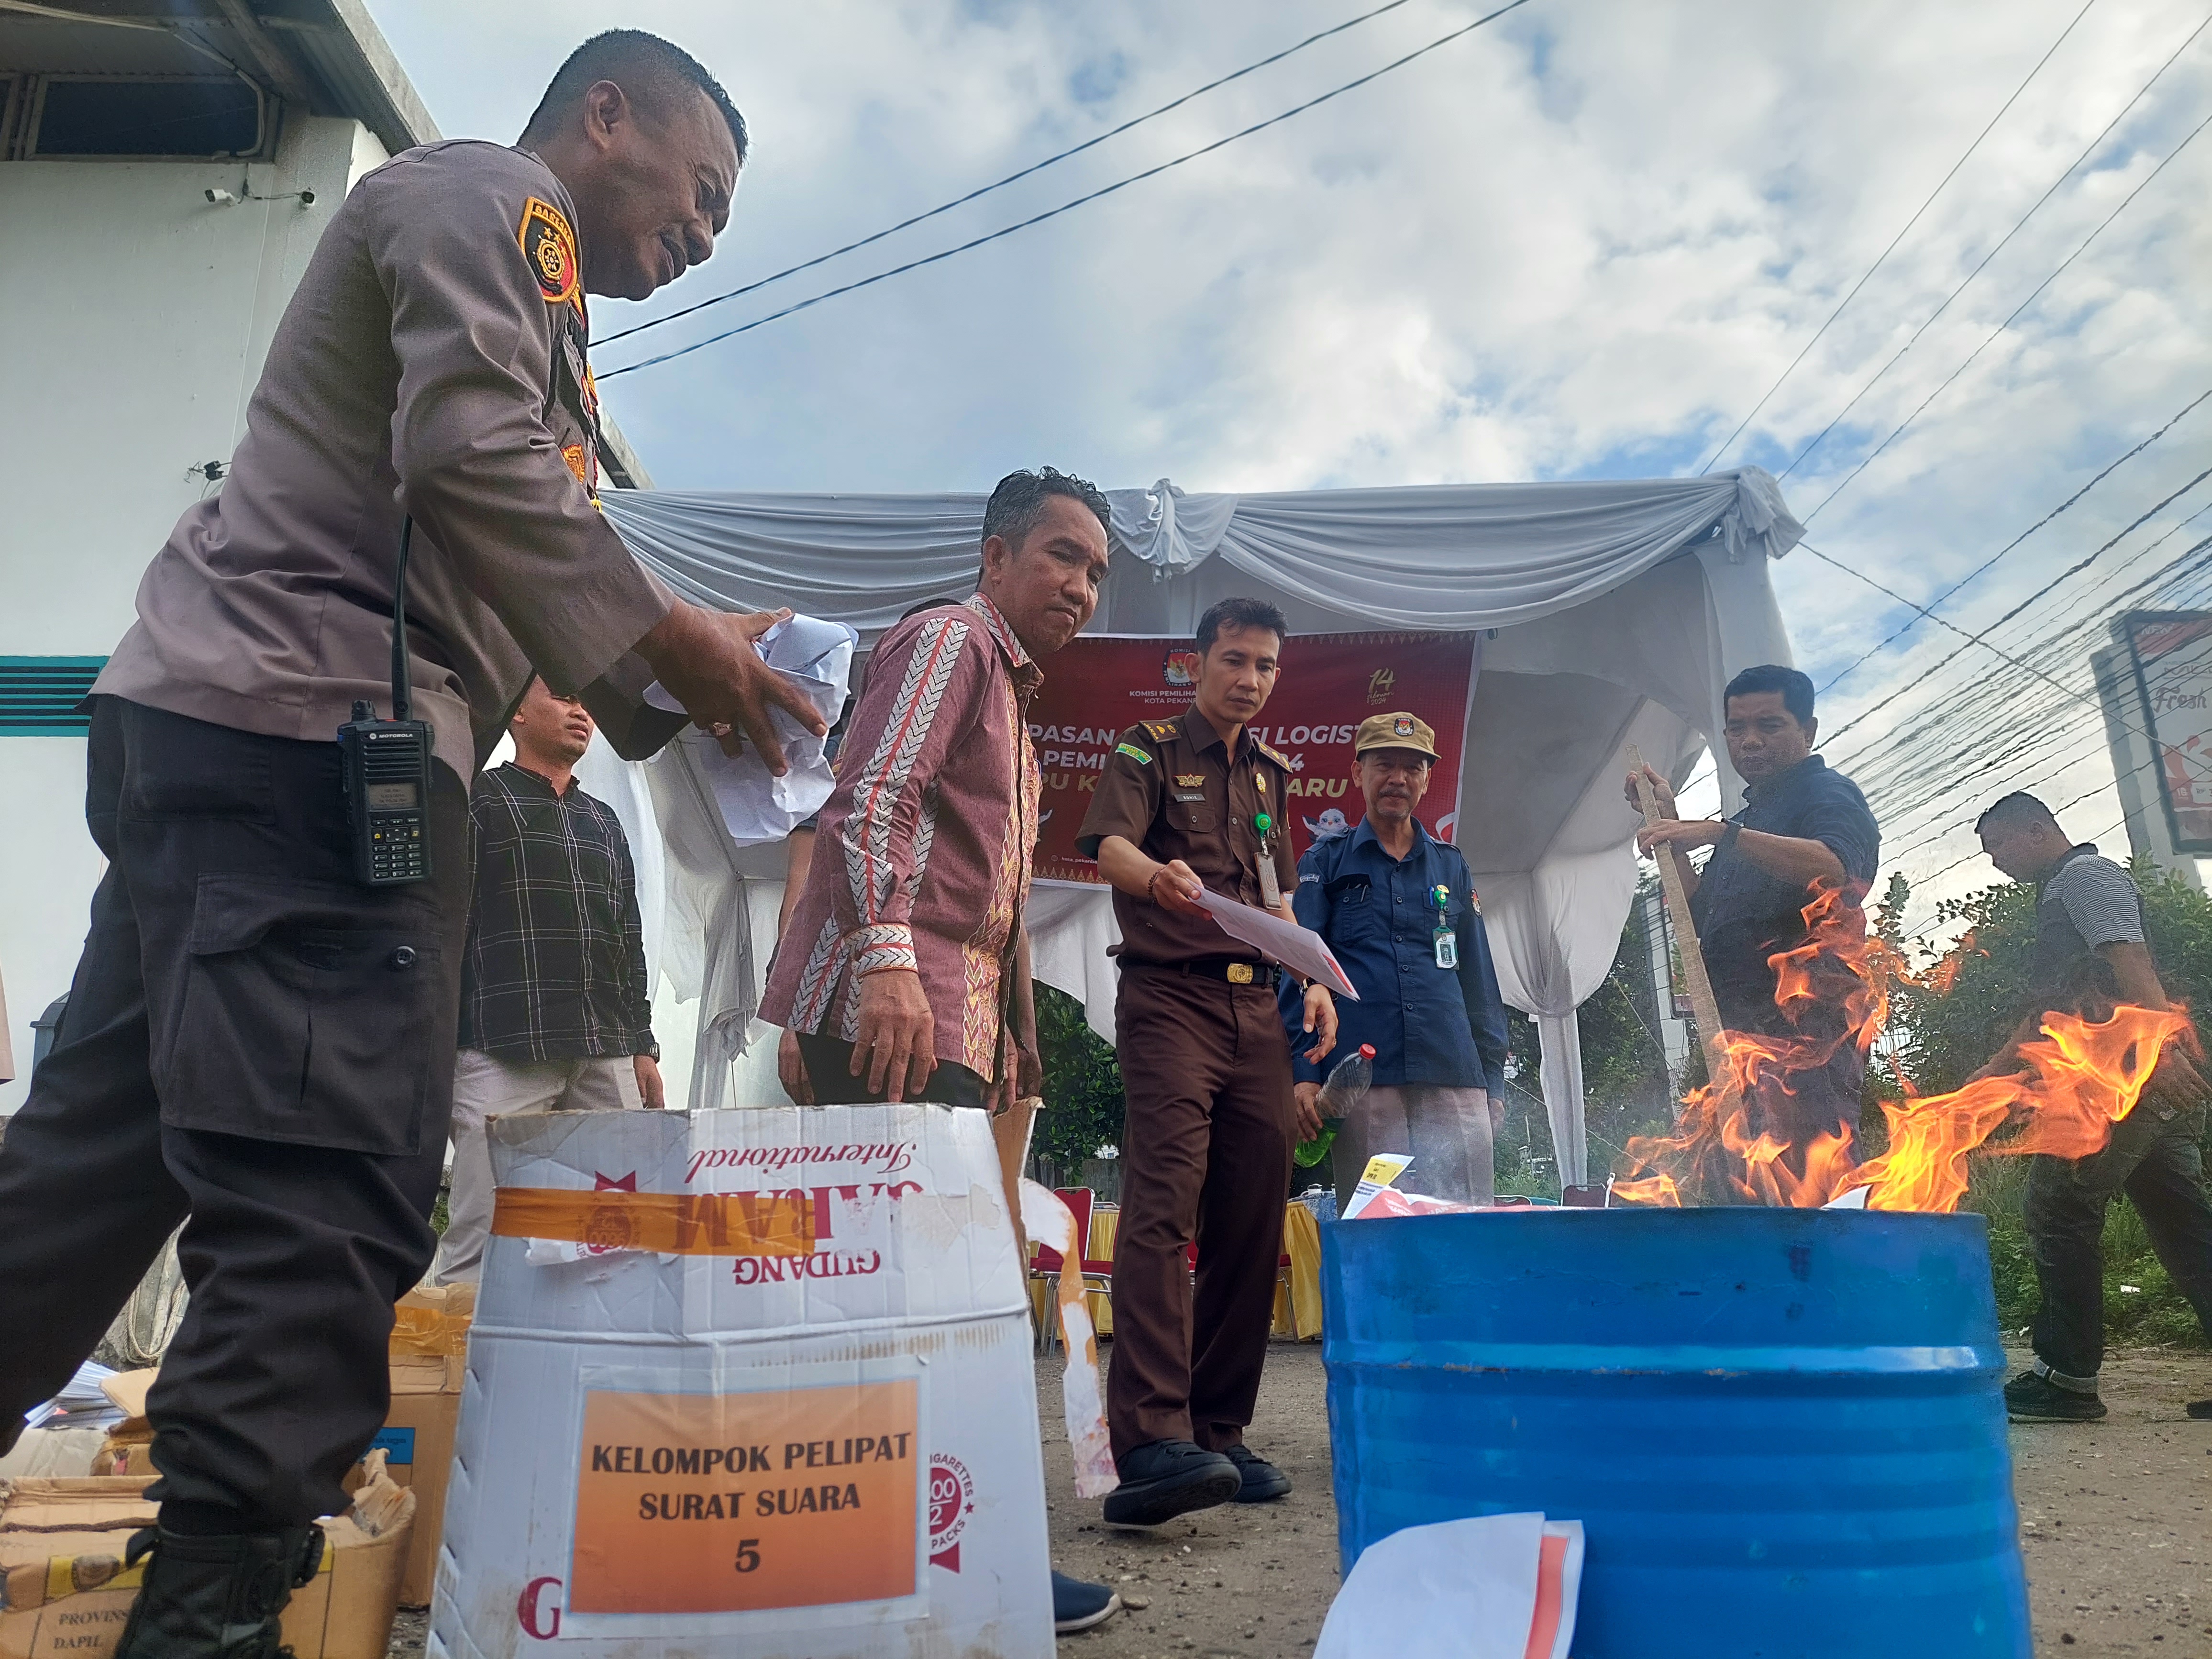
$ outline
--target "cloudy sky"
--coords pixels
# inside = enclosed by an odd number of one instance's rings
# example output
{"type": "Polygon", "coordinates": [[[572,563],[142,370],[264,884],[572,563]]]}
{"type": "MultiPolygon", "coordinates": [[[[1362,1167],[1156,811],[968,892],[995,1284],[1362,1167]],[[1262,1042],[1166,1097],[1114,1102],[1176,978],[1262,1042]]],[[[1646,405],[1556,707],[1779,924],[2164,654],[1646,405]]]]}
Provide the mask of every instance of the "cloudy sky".
{"type": "MultiPolygon", "coordinates": [[[[663,487],[871,490],[981,489],[1012,465],[1051,460],[1113,485],[1237,489],[1695,473],[1759,405],[1723,457],[1777,471],[1811,543],[1774,571],[1801,662],[1821,685],[1832,758],[1865,784],[1885,822],[1887,863],[1922,884],[1914,926],[1937,896],[1990,878],[1968,831],[1974,802],[2024,783],[2051,799],[2077,835],[2123,841],[2087,662],[2112,608],[2212,599],[2210,482],[2182,489],[2212,461],[2209,400],[2013,548],[2007,545],[2212,387],[2212,136],[2186,143],[2212,112],[2212,38],[2202,0],[2021,0],[2010,6],[1530,0],[1507,16],[1295,119],[1011,238],[605,385],[610,405],[663,487]],[[1937,610],[1969,632],[1989,627],[2005,659],[1921,621],[1863,576],[1923,604],[2002,555],[1937,610]],[[2183,493],[2042,597],[2031,597],[2179,489],[2183,493]],[[1901,230],[1904,238],[1817,341],[1814,335],[1901,230]]],[[[721,75],[757,134],[732,227],[714,260],[646,306],[595,305],[600,336],[767,276],[987,184],[1355,15],[1361,0],[1060,6],[1008,0],[809,0],[805,5],[631,0],[618,19],[677,39],[721,75]]],[[[1462,0],[1412,0],[1071,160],[862,251],[597,353],[608,371],[1024,217],[1188,151],[1377,68],[1480,15],[1462,0]]],[[[605,5],[370,0],[371,9],[445,131],[511,139],[567,49],[617,17],[605,5]]]]}

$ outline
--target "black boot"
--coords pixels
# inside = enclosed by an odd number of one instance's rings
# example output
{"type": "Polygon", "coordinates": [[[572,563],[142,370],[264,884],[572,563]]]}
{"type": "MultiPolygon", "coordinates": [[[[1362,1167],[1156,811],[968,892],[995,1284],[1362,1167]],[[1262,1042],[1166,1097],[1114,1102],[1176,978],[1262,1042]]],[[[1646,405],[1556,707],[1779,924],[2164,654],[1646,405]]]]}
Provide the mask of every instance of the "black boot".
{"type": "Polygon", "coordinates": [[[192,1536],[151,1527],[134,1535],[125,1557],[126,1565],[146,1558],[144,1577],[116,1651],[117,1659],[289,1659],[281,1644],[279,1616],[295,1588],[309,1583],[320,1566],[325,1541],[319,1527],[306,1526],[269,1534],[192,1536]]]}

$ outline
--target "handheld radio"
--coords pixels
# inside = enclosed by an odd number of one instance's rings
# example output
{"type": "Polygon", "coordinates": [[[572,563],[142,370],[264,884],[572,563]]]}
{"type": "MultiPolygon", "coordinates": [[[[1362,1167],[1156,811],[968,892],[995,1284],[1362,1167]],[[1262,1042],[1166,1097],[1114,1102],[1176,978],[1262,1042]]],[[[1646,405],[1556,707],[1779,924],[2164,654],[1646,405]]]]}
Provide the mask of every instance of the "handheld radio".
{"type": "Polygon", "coordinates": [[[411,515],[403,521],[395,582],[392,676],[393,719],[379,720],[369,701],[356,700],[350,721],[338,727],[343,792],[356,878],[364,885],[380,888],[424,881],[433,873],[428,825],[433,741],[429,724],[412,719],[404,607],[406,573],[412,526],[411,515]]]}

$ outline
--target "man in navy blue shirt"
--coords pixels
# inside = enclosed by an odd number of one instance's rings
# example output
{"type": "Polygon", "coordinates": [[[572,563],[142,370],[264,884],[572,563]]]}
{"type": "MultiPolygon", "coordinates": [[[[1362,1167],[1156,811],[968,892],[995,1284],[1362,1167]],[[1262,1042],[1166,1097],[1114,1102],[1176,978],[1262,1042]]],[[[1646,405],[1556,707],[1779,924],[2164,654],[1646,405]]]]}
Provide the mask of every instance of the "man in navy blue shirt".
{"type": "MultiPolygon", "coordinates": [[[[1340,1005],[1337,1055],[1369,1045],[1375,1050],[1373,1085],[1340,1127],[1333,1151],[1340,1202],[1346,1199],[1369,1158],[1378,1152],[1407,1153],[1413,1160],[1398,1184],[1407,1190],[1485,1206],[1494,1199],[1493,1110],[1501,1110],[1508,1028],[1472,876],[1457,848],[1431,838],[1415,816],[1437,757],[1432,728],[1409,713],[1392,713],[1364,720],[1356,736],[1354,775],[1366,803],[1365,817],[1346,834],[1317,842],[1300,860],[1293,908],[1298,921],[1325,938],[1360,995],[1340,1005]]],[[[1322,1066],[1305,1057],[1304,1003],[1292,988],[1279,993],[1292,1042],[1294,1090],[1302,1139],[1319,1135],[1322,1066]]]]}
{"type": "MultiPolygon", "coordinates": [[[[1771,958],[1804,945],[1809,936],[1803,913],[1823,886],[1842,889],[1841,925],[1850,938],[1864,936],[1863,900],[1879,863],[1880,830],[1860,789],[1810,751],[1817,734],[1813,682],[1796,669],[1767,664],[1743,670],[1724,689],[1724,734],[1732,765],[1746,783],[1744,808],[1732,817],[1680,821],[1672,788],[1647,766],[1643,775],[1656,793],[1661,820],[1639,832],[1637,845],[1647,854],[1662,847],[1716,848],[1702,872],[1689,872],[1684,884],[1723,1024],[1729,1030],[1796,1040],[1818,1060],[1791,1076],[1789,1091],[1768,1091],[1765,1127],[1794,1150],[1785,1157],[1798,1174],[1813,1136],[1856,1131],[1866,1054],[1852,1038],[1842,1000],[1850,985],[1816,972],[1813,1002],[1785,1010],[1777,1003],[1779,974],[1771,958]]],[[[1634,776],[1627,797],[1636,805],[1634,776]]]]}

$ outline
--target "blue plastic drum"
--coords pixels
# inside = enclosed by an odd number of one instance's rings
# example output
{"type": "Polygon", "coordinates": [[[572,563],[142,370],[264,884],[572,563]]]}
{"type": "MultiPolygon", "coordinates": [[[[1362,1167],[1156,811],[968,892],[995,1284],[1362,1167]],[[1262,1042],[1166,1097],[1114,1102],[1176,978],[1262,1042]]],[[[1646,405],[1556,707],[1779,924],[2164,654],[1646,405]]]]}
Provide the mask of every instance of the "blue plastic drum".
{"type": "Polygon", "coordinates": [[[1365,1546],[1405,1527],[1479,1515],[1535,1510],[1584,1523],[1587,1548],[1573,1650],[1577,1659],[1715,1659],[1716,1656],[2027,1659],[2031,1641],[2002,1395],[2002,1360],[1982,1217],[1735,1208],[1699,1210],[1525,1211],[1333,1224],[1322,1229],[1325,1350],[1342,1565],[1347,1574],[1365,1546]]]}

